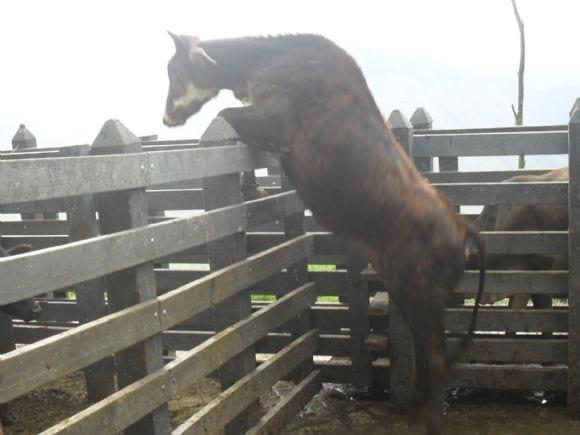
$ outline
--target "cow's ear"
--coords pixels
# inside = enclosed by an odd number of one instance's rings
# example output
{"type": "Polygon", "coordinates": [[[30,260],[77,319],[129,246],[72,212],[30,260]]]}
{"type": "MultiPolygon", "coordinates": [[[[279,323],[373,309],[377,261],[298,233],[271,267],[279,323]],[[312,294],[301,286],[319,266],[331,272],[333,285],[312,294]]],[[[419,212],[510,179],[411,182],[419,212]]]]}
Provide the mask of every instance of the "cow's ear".
{"type": "Polygon", "coordinates": [[[193,64],[206,67],[212,67],[217,65],[217,63],[214,59],[210,57],[204,49],[198,46],[196,46],[190,50],[189,57],[193,64]]]}
{"type": "Polygon", "coordinates": [[[25,253],[32,251],[32,246],[28,244],[22,244],[15,246],[6,250],[6,252],[10,255],[17,255],[25,253]]]}
{"type": "Polygon", "coordinates": [[[185,41],[183,36],[175,34],[170,31],[168,31],[168,33],[172,39],[175,45],[176,52],[186,52],[188,49],[187,42],[185,41]]]}

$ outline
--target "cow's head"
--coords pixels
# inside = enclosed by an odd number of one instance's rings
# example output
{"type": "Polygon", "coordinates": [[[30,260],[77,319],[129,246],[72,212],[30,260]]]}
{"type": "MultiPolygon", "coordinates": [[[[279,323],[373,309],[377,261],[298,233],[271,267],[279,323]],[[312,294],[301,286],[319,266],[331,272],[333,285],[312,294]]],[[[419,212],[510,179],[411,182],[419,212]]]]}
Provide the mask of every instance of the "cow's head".
{"type": "MultiPolygon", "coordinates": [[[[16,302],[1,306],[0,307],[0,311],[12,317],[26,321],[34,320],[39,316],[42,310],[39,304],[31,298],[29,298],[16,302]]],[[[16,255],[32,251],[32,246],[25,244],[21,244],[8,249],[0,248],[0,256],[4,257],[12,255],[16,255]]]]}
{"type": "Polygon", "coordinates": [[[198,112],[205,103],[216,96],[219,91],[215,81],[217,63],[206,52],[199,44],[199,38],[185,35],[176,35],[170,32],[169,33],[175,44],[176,52],[169,62],[168,66],[169,86],[165,113],[163,121],[165,125],[170,126],[183,125],[189,117],[198,112]]]}

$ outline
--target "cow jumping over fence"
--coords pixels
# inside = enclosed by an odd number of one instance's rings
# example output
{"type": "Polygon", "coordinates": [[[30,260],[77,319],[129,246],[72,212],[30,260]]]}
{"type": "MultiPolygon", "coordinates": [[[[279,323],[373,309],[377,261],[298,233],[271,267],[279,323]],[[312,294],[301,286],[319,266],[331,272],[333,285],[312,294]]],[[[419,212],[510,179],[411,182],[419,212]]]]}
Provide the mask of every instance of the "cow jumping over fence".
{"type": "MultiPolygon", "coordinates": [[[[456,213],[448,200],[424,180],[388,129],[357,64],[345,51],[321,36],[305,35],[201,41],[194,37],[172,35],[177,50],[168,66],[170,85],[164,121],[167,126],[182,125],[222,89],[231,89],[238,99],[251,103],[246,107],[225,109],[218,114],[233,126],[244,143],[280,155],[282,167],[303,200],[320,224],[346,239],[372,261],[415,338],[416,390],[419,404],[426,407],[427,433],[438,434],[441,428],[441,404],[452,358],[447,350],[443,318],[447,300],[463,274],[467,239],[472,239],[483,256],[483,244],[475,229],[456,213]]],[[[463,348],[467,345],[475,325],[477,310],[483,287],[484,267],[482,262],[480,284],[472,320],[463,348]]]]}

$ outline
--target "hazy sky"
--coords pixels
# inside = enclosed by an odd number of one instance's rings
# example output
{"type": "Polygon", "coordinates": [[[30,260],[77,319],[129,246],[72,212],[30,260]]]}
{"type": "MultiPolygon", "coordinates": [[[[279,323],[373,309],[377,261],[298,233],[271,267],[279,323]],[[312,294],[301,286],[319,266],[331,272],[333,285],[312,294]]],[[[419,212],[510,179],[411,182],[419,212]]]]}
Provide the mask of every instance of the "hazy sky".
{"type": "MultiPolygon", "coordinates": [[[[37,137],[40,146],[63,145],[92,142],[105,119],[117,117],[137,135],[157,134],[161,137],[197,137],[220,108],[234,103],[231,95],[223,95],[183,128],[170,130],[161,123],[167,89],[166,64],[174,49],[166,30],[208,38],[302,32],[319,33],[333,39],[357,57],[357,53],[371,53],[378,60],[394,56],[434,60],[470,72],[500,76],[516,80],[519,51],[517,28],[509,0],[488,0],[308,1],[296,0],[285,2],[248,0],[240,1],[46,1],[4,1],[0,2],[0,51],[2,58],[0,73],[0,149],[9,148],[11,137],[23,121],[37,137]]],[[[580,0],[518,0],[520,11],[526,25],[527,46],[527,85],[543,88],[571,85],[580,87],[580,56],[578,48],[578,18],[580,14],[580,0]]]]}

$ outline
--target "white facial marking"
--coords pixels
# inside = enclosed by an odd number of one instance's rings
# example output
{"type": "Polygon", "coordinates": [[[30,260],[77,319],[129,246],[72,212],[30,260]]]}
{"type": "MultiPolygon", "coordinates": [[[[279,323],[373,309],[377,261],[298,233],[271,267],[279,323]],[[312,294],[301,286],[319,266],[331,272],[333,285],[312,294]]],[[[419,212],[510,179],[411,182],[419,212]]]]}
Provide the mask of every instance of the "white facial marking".
{"type": "Polygon", "coordinates": [[[180,98],[172,100],[174,107],[186,107],[190,104],[195,101],[204,101],[216,95],[216,89],[201,89],[196,87],[193,83],[189,83],[184,94],[180,98]]]}

